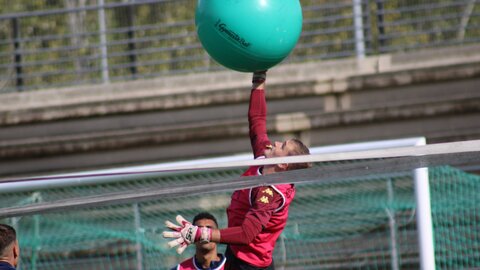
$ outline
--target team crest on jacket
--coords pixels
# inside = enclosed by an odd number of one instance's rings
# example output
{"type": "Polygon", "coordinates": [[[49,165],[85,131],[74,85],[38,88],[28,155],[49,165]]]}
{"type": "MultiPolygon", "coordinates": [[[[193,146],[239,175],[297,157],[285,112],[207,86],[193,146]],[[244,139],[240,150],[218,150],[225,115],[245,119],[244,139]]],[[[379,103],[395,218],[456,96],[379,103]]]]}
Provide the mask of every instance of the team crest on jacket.
{"type": "Polygon", "coordinates": [[[271,196],[272,197],[273,197],[273,193],[272,189],[268,188],[264,190],[263,189],[262,193],[265,193],[271,196]]]}
{"type": "Polygon", "coordinates": [[[269,200],[267,196],[263,196],[258,200],[261,202],[267,204],[269,203],[269,200]]]}

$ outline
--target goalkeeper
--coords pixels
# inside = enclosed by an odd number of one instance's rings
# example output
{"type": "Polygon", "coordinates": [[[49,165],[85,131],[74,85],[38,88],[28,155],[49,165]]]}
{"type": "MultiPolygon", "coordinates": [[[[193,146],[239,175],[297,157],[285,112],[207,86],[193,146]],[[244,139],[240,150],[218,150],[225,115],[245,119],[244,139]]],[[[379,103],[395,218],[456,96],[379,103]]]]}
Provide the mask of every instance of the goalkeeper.
{"type": "MultiPolygon", "coordinates": [[[[287,222],[289,206],[295,196],[295,188],[293,184],[281,184],[269,186],[261,186],[250,189],[238,190],[232,194],[230,206],[227,208],[228,228],[220,229],[199,228],[189,223],[180,216],[176,216],[179,226],[167,221],[166,226],[173,230],[172,232],[164,232],[164,238],[177,238],[168,243],[172,247],[179,245],[177,252],[181,253],[190,244],[197,242],[214,242],[228,244],[225,254],[227,261],[225,269],[241,270],[246,269],[275,269],[272,256],[276,241],[282,232],[287,222]]],[[[266,77],[266,72],[255,72],[253,76],[248,115],[249,123],[249,133],[254,156],[256,159],[263,158],[282,157],[294,155],[309,155],[309,149],[300,141],[296,139],[290,139],[283,142],[276,142],[272,145],[266,133],[266,116],[267,110],[264,90],[266,77]]],[[[241,176],[263,175],[290,170],[306,168],[310,166],[309,162],[296,164],[283,164],[269,165],[260,167],[256,166],[251,167],[241,176]]]]}

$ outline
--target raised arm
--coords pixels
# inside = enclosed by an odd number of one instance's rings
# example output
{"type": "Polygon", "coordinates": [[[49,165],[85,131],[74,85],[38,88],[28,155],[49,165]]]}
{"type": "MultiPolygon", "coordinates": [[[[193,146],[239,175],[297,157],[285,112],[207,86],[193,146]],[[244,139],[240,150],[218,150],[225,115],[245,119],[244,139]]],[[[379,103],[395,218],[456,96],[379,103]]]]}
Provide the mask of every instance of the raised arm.
{"type": "Polygon", "coordinates": [[[269,147],[271,143],[267,135],[266,121],[267,107],[265,97],[265,90],[264,92],[266,76],[266,71],[261,72],[254,72],[252,80],[252,88],[250,96],[249,111],[248,110],[249,130],[249,134],[252,148],[255,159],[256,158],[264,155],[265,149],[269,147]]]}

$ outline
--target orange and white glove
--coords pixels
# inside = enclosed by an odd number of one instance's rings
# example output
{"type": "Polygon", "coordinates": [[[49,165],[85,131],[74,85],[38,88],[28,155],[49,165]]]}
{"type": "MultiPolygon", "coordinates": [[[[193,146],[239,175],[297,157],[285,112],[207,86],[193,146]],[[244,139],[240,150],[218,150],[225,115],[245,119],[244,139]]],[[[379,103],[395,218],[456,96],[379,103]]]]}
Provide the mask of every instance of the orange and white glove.
{"type": "Polygon", "coordinates": [[[179,225],[177,225],[167,220],[165,223],[166,227],[167,227],[173,231],[163,231],[163,238],[176,238],[168,243],[168,246],[171,248],[178,246],[177,253],[180,254],[186,249],[188,245],[197,242],[206,243],[210,242],[212,234],[212,229],[205,227],[200,227],[193,225],[182,217],[181,215],[176,216],[176,220],[179,225]]]}

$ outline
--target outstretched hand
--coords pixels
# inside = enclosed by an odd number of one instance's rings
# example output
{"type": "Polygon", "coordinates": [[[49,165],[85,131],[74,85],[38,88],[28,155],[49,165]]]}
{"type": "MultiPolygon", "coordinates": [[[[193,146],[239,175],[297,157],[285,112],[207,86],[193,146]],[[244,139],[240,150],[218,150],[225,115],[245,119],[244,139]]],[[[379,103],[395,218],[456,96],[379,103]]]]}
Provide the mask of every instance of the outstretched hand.
{"type": "Polygon", "coordinates": [[[206,227],[200,227],[193,225],[182,217],[181,215],[177,215],[176,220],[179,225],[177,225],[167,220],[164,224],[172,231],[163,231],[163,238],[175,238],[167,244],[171,248],[178,246],[177,253],[180,254],[186,249],[188,245],[197,242],[206,243],[210,242],[211,237],[212,233],[211,229],[206,227]]]}
{"type": "Polygon", "coordinates": [[[253,74],[252,79],[252,83],[255,84],[261,84],[265,82],[266,80],[266,74],[267,70],[263,70],[265,71],[255,71],[253,74]]]}

